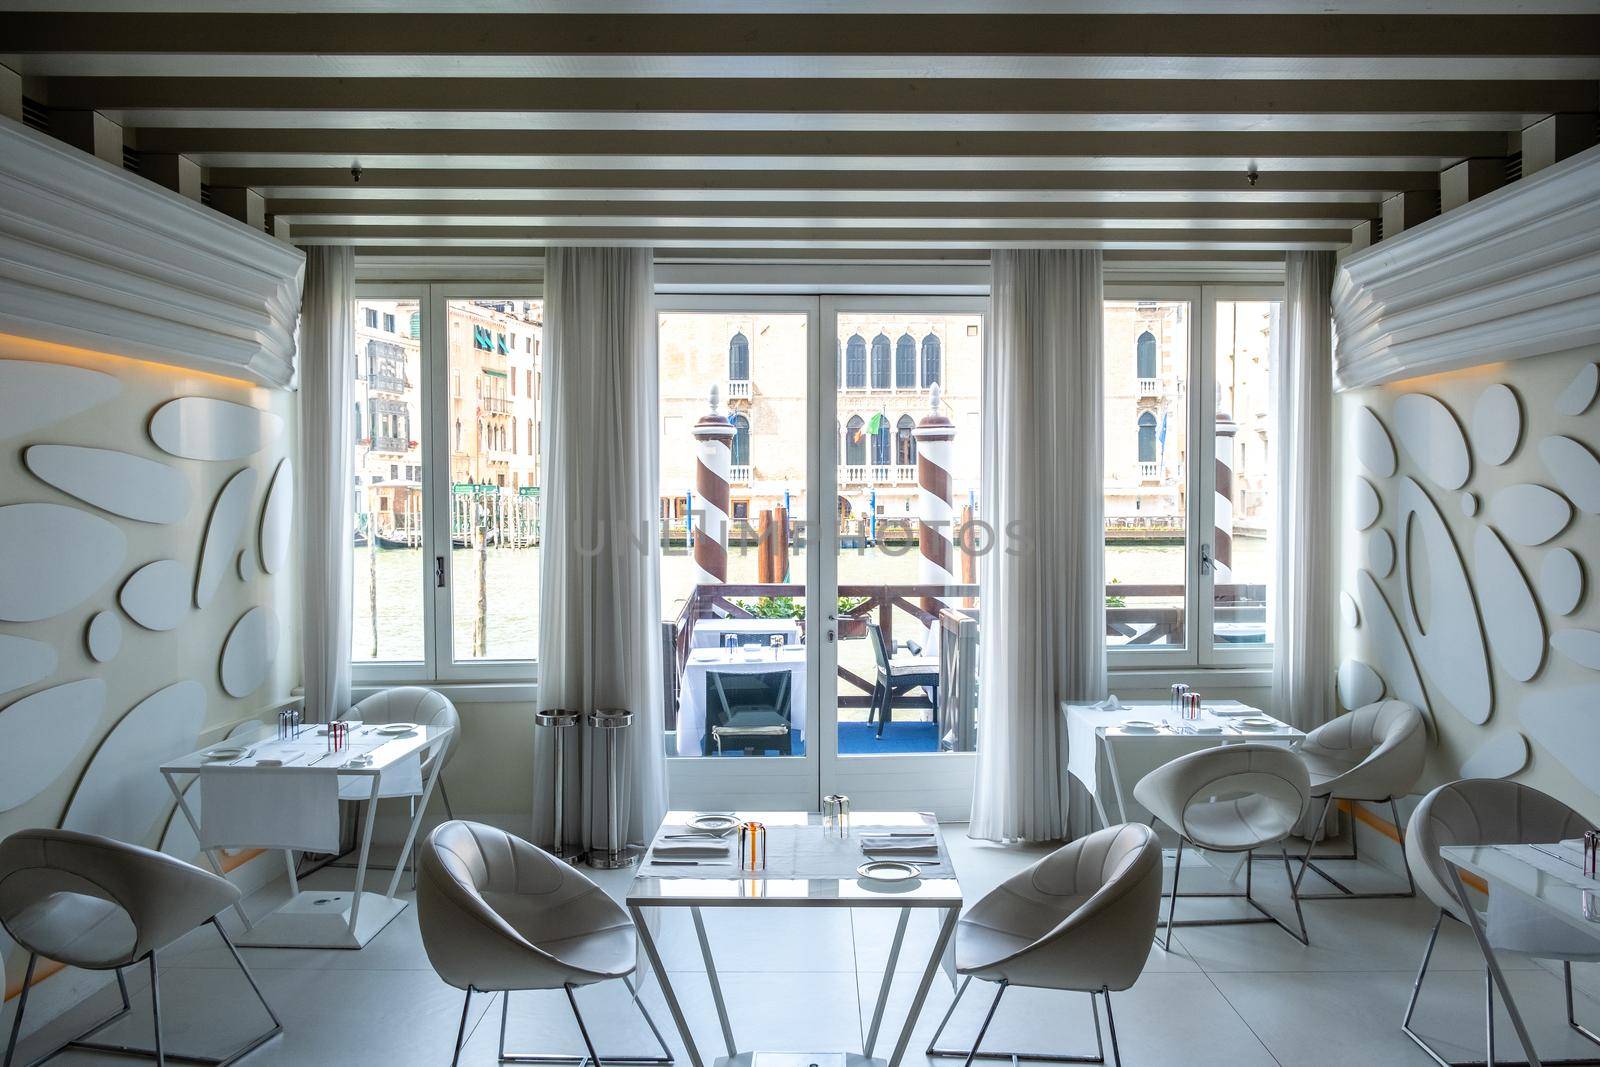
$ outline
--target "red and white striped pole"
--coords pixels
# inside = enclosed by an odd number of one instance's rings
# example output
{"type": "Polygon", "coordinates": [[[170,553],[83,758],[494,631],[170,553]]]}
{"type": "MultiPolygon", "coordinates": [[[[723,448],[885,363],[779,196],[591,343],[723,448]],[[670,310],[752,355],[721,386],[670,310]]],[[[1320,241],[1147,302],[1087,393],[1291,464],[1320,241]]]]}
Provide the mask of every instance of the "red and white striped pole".
{"type": "Polygon", "coordinates": [[[1231,548],[1234,523],[1233,510],[1234,495],[1233,490],[1234,442],[1238,426],[1227,413],[1218,411],[1215,422],[1215,472],[1213,586],[1219,588],[1232,583],[1231,548]]]}
{"type": "MultiPolygon", "coordinates": [[[[953,440],[956,432],[953,423],[939,411],[940,387],[936,381],[931,389],[930,412],[922,417],[913,432],[917,445],[917,471],[919,490],[918,537],[921,560],[919,578],[921,584],[947,587],[956,584],[955,565],[953,487],[953,440]]],[[[942,600],[925,596],[922,600],[923,610],[936,614],[942,607],[942,600]]]]}
{"type": "Polygon", "coordinates": [[[727,575],[727,549],[729,526],[731,445],[736,432],[728,418],[719,412],[719,391],[714,385],[710,392],[710,411],[698,420],[691,431],[697,445],[696,486],[702,514],[694,538],[694,554],[698,585],[725,583],[727,575]]]}

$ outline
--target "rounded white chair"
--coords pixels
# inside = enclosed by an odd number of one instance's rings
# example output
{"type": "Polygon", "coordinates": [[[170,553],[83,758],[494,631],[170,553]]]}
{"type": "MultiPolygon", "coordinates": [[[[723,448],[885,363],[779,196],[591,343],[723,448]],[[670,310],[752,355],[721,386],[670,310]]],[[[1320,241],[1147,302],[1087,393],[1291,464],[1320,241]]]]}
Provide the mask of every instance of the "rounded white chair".
{"type": "Polygon", "coordinates": [[[460,719],[456,708],[448,698],[435,690],[417,686],[404,686],[377,691],[352,706],[341,718],[370,724],[411,723],[426,726],[450,726],[452,731],[439,754],[424,761],[421,768],[422,780],[426,782],[433,770],[435,759],[439,764],[438,791],[449,819],[454,817],[442,773],[453,757],[460,737],[460,719]]]}
{"type": "Polygon", "coordinates": [[[1113,1062],[1120,1063],[1110,992],[1129,989],[1142,973],[1159,917],[1162,870],[1161,846],[1152,830],[1137,823],[1109,827],[1065,845],[1000,885],[975,904],[958,924],[955,937],[956,966],[965,979],[927,1048],[928,1057],[963,1057],[969,1066],[974,1059],[1036,1060],[1105,1063],[1096,996],[1104,998],[1113,1062]],[[1098,1053],[1095,1057],[979,1051],[1005,990],[1012,985],[1089,993],[1094,1016],[1098,1053]],[[936,1048],[940,1036],[973,978],[997,984],[997,990],[970,1050],[936,1048]]]}
{"type": "Polygon", "coordinates": [[[1296,884],[1284,844],[1310,803],[1310,783],[1305,765],[1292,749],[1266,744],[1238,744],[1202,750],[1175,759],[1142,778],[1135,787],[1133,796],[1157,818],[1179,834],[1164,948],[1169,949],[1174,926],[1234,925],[1273,922],[1305,945],[1309,942],[1296,884]],[[1175,920],[1184,844],[1222,853],[1245,853],[1246,886],[1244,892],[1204,892],[1190,896],[1242,898],[1261,915],[1237,918],[1175,920]],[[1277,843],[1299,923],[1298,934],[1253,897],[1253,866],[1249,852],[1277,843]]]}
{"type": "Polygon", "coordinates": [[[18,830],[0,842],[0,926],[30,954],[3,1065],[11,1067],[38,957],[89,970],[115,972],[122,1006],[85,1032],[33,1062],[37,1063],[69,1048],[152,1058],[159,1064],[165,1063],[157,954],[201,924],[212,924],[270,1017],[272,1026],[221,1058],[171,1054],[173,1059],[221,1065],[232,1064],[282,1032],[281,1023],[215,916],[238,901],[241,892],[227,880],[159,852],[96,835],[57,829],[18,830]],[[131,1010],[123,969],[145,960],[149,963],[155,1048],[89,1041],[90,1037],[131,1010]]]}
{"type": "Polygon", "coordinates": [[[499,1052],[501,1062],[582,1064],[584,1057],[505,1052],[505,1033],[510,991],[563,989],[594,1067],[602,1064],[574,996],[577,987],[622,978],[661,1049],[660,1056],[608,1056],[604,1063],[639,1066],[672,1064],[671,1053],[629,978],[636,966],[636,930],[626,911],[587,876],[528,842],[493,827],[466,821],[449,821],[436,828],[422,845],[417,899],[418,919],[425,952],[442,981],[466,992],[453,1063],[459,1060],[473,993],[503,991],[499,1052]]]}
{"type": "MultiPolygon", "coordinates": [[[[1441,1067],[1452,1067],[1410,1025],[1442,923],[1447,915],[1463,924],[1478,920],[1492,949],[1563,961],[1568,1026],[1598,1045],[1600,1037],[1575,1019],[1571,963],[1600,961],[1600,933],[1588,939],[1568,925],[1542,915],[1509,893],[1490,894],[1488,912],[1467,913],[1476,906],[1459,892],[1457,879],[1440,854],[1441,847],[1498,844],[1545,844],[1580,836],[1592,826],[1579,813],[1545,793],[1519,783],[1501,780],[1468,779],[1442,785],[1430,792],[1413,812],[1406,836],[1406,860],[1422,893],[1439,908],[1402,1021],[1402,1031],[1441,1067]]],[[[1493,1063],[1493,987],[1486,958],[1485,1003],[1488,1062],[1493,1063]]],[[[1543,1059],[1544,1064],[1569,1062],[1595,1063],[1595,1058],[1567,1061],[1543,1059]]]]}
{"type": "MultiPolygon", "coordinates": [[[[1373,703],[1338,717],[1310,732],[1296,749],[1306,765],[1310,780],[1312,802],[1323,801],[1314,828],[1323,826],[1333,801],[1388,803],[1398,833],[1402,829],[1396,799],[1410,794],[1421,776],[1428,752],[1427,724],[1420,710],[1407,702],[1392,699],[1373,703]]],[[[1301,899],[1383,899],[1415,896],[1415,883],[1407,869],[1407,891],[1355,892],[1317,865],[1313,857],[1314,838],[1309,844],[1296,878],[1297,886],[1309,869],[1335,888],[1335,893],[1301,895],[1301,899]]],[[[1348,854],[1323,859],[1359,860],[1353,823],[1348,854]]]]}

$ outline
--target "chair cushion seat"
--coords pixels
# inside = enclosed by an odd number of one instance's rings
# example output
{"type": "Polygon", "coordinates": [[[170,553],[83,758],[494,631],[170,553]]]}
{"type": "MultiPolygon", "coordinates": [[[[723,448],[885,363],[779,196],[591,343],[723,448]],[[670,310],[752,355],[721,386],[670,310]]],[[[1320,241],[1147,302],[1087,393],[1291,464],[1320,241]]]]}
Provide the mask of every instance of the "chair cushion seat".
{"type": "Polygon", "coordinates": [[[892,677],[914,674],[924,674],[933,675],[936,679],[939,669],[939,661],[937,657],[897,657],[889,662],[889,671],[892,677]]]}
{"type": "Polygon", "coordinates": [[[1286,806],[1259,795],[1253,794],[1236,799],[1194,802],[1187,806],[1184,812],[1184,822],[1190,838],[1196,845],[1218,851],[1242,851],[1279,840],[1287,834],[1297,820],[1299,812],[1292,812],[1286,806]]]}
{"type": "Polygon", "coordinates": [[[781,715],[768,709],[760,710],[735,710],[724,723],[713,727],[713,734],[740,733],[784,734],[789,732],[791,723],[781,715]]]}
{"type": "Polygon", "coordinates": [[[629,924],[563,938],[532,942],[541,950],[547,952],[565,965],[600,976],[619,977],[631,973],[635,965],[636,938],[633,927],[629,924]]]}
{"type": "Polygon", "coordinates": [[[1311,796],[1322,797],[1328,795],[1328,786],[1359,765],[1360,761],[1351,761],[1343,760],[1319,753],[1301,751],[1301,757],[1306,766],[1311,784],[1311,796]]]}
{"type": "Polygon", "coordinates": [[[960,973],[981,973],[987,967],[1028,947],[1056,927],[1063,917],[1076,910],[1088,899],[1086,895],[1073,895],[1044,899],[1025,896],[1002,886],[992,893],[981,920],[966,918],[959,923],[956,934],[956,966],[960,973]]]}
{"type": "Polygon", "coordinates": [[[102,898],[76,892],[55,892],[23,908],[9,923],[10,930],[18,944],[39,950],[50,958],[70,965],[93,968],[115,966],[130,960],[137,942],[137,932],[129,914],[120,906],[102,898]]]}

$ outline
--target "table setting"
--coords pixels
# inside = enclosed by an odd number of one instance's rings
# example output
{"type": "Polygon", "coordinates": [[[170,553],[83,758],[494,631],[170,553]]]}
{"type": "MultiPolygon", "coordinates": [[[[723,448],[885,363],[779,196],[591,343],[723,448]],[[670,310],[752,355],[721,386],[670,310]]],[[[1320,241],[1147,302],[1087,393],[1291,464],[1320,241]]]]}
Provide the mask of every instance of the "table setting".
{"type": "Polygon", "coordinates": [[[690,649],[680,681],[679,711],[676,732],[676,751],[679,756],[702,756],[705,729],[708,674],[713,671],[728,673],[759,673],[785,671],[789,673],[790,723],[796,742],[803,741],[806,735],[806,648],[800,644],[768,645],[735,647],[703,647],[690,649]]]}

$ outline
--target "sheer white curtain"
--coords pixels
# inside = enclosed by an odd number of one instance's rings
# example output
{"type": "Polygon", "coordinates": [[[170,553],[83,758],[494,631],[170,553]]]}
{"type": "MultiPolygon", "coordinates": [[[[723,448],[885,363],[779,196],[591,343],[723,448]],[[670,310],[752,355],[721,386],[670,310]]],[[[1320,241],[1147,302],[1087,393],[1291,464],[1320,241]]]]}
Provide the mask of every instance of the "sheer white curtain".
{"type": "Polygon", "coordinates": [[[991,347],[984,369],[982,430],[983,518],[996,532],[996,544],[980,563],[982,620],[978,760],[970,836],[989,840],[1045,841],[1063,838],[1067,826],[1060,701],[1100,699],[1106,689],[1103,536],[1103,467],[1102,254],[1094,250],[1005,250],[992,253],[991,347]]]}
{"type": "MultiPolygon", "coordinates": [[[[622,756],[622,817],[629,841],[646,841],[664,816],[666,800],[658,560],[655,535],[658,506],[658,384],[652,250],[623,248],[552,248],[546,253],[543,476],[544,536],[541,553],[538,705],[542,709],[628,709],[634,715],[622,756]]],[[[606,790],[602,744],[597,732],[584,724],[567,754],[569,771],[563,839],[593,845],[604,841],[606,790]]],[[[537,840],[549,842],[553,828],[551,731],[536,729],[534,832],[537,840]]]]}
{"type": "Polygon", "coordinates": [[[306,545],[301,573],[303,682],[307,720],[328,722],[349,708],[351,680],[351,579],[353,390],[352,386],[354,250],[347,246],[308,246],[300,329],[300,472],[300,525],[306,545]]]}
{"type": "Polygon", "coordinates": [[[1275,600],[1273,697],[1278,716],[1306,731],[1329,720],[1335,713],[1332,688],[1335,629],[1334,595],[1337,565],[1333,520],[1333,396],[1331,290],[1335,261],[1332,252],[1288,252],[1286,266],[1286,292],[1274,377],[1277,455],[1277,554],[1273,592],[1275,600]]]}

